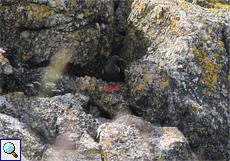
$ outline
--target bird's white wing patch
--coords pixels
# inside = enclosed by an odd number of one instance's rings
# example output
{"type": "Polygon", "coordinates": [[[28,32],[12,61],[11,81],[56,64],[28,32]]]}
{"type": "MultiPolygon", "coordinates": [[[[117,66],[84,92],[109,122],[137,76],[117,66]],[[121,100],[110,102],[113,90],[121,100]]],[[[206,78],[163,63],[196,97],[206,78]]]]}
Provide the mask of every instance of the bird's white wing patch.
{"type": "Polygon", "coordinates": [[[102,70],[102,74],[104,74],[104,70],[102,70]]]}
{"type": "Polygon", "coordinates": [[[121,68],[117,67],[118,69],[118,73],[120,73],[120,69],[121,68]]]}

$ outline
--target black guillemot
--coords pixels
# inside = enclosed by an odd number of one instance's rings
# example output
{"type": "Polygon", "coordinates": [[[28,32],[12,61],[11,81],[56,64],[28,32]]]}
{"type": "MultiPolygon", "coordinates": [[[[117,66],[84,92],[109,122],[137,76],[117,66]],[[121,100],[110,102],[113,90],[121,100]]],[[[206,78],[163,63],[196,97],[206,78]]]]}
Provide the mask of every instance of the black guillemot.
{"type": "Polygon", "coordinates": [[[118,91],[118,86],[117,88],[118,82],[123,81],[125,77],[124,72],[124,68],[123,68],[125,65],[124,59],[123,59],[116,55],[113,55],[107,62],[102,71],[103,77],[106,81],[107,82],[107,86],[105,90],[105,92],[112,90],[109,87],[109,82],[116,82],[116,84],[113,88],[114,91],[118,91]]]}

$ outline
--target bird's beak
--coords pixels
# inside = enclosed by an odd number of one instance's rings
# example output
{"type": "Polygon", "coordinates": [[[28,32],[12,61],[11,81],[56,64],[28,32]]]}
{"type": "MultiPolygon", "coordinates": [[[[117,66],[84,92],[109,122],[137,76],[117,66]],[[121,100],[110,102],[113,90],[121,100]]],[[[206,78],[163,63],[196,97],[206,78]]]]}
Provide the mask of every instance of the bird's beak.
{"type": "Polygon", "coordinates": [[[122,65],[126,66],[126,63],[124,59],[121,59],[122,63],[122,65]]]}

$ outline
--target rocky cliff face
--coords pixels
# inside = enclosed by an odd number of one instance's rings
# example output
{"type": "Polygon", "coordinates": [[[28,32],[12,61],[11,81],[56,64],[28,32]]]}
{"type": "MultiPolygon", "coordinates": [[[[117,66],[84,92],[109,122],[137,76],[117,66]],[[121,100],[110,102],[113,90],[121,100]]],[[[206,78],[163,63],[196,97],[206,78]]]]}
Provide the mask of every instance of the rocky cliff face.
{"type": "Polygon", "coordinates": [[[230,155],[229,128],[230,92],[230,7],[228,1],[222,1],[136,0],[132,1],[102,0],[75,0],[71,1],[59,0],[31,0],[15,1],[3,0],[1,4],[0,83],[0,95],[1,129],[0,138],[17,138],[22,139],[22,154],[25,160],[151,160],[229,160],[230,155]],[[110,56],[116,54],[126,60],[126,81],[119,84],[119,91],[104,92],[105,82],[101,77],[101,70],[110,56]]]}

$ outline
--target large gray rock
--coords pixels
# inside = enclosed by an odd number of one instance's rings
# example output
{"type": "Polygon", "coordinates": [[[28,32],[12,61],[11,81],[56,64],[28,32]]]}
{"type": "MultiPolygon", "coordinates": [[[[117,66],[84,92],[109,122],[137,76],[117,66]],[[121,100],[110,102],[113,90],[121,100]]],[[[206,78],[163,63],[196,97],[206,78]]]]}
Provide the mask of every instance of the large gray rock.
{"type": "Polygon", "coordinates": [[[110,52],[110,45],[112,41],[113,33],[112,27],[113,21],[113,5],[112,1],[108,0],[82,1],[83,0],[69,1],[62,0],[58,1],[50,0],[30,0],[16,1],[13,3],[7,0],[3,0],[1,8],[2,21],[1,26],[2,31],[1,38],[1,45],[9,51],[7,57],[11,57],[12,66],[17,67],[35,68],[48,65],[51,59],[60,49],[70,47],[71,49],[68,53],[72,58],[66,63],[71,63],[80,65],[79,69],[86,66],[90,68],[84,72],[93,75],[97,68],[93,68],[97,65],[101,68],[101,64],[94,63],[100,59],[108,57],[110,52]],[[105,46],[100,46],[102,42],[105,46]]]}
{"type": "MultiPolygon", "coordinates": [[[[9,139],[21,139],[21,150],[22,158],[26,158],[25,157],[29,160],[32,160],[36,158],[36,160],[42,159],[41,158],[42,154],[45,149],[46,149],[46,145],[44,145],[41,139],[31,130],[30,129],[26,124],[22,122],[18,119],[5,114],[0,113],[0,138],[9,139]]],[[[2,104],[2,99],[1,102],[2,104]]]]}
{"type": "MultiPolygon", "coordinates": [[[[103,117],[109,118],[113,118],[117,116],[117,115],[131,113],[126,99],[125,98],[126,92],[127,94],[127,89],[124,83],[119,83],[118,86],[119,90],[117,92],[112,90],[110,91],[112,92],[104,92],[104,91],[106,87],[106,83],[100,80],[87,76],[85,77],[81,77],[76,79],[75,87],[77,92],[90,96],[90,100],[96,105],[98,106],[100,111],[103,116],[103,117]]],[[[110,83],[110,86],[115,85],[115,83],[110,83]]]]}
{"type": "Polygon", "coordinates": [[[130,91],[127,95],[129,103],[135,110],[140,115],[153,123],[163,126],[177,126],[188,139],[191,146],[196,152],[201,159],[217,160],[218,159],[227,159],[229,155],[229,123],[230,98],[229,91],[230,87],[229,82],[230,75],[229,70],[229,30],[230,10],[218,10],[218,12],[202,8],[183,1],[177,2],[169,1],[147,0],[145,1],[134,1],[132,5],[132,11],[128,19],[130,27],[125,40],[127,42],[123,50],[124,57],[130,58],[132,56],[125,53],[133,53],[134,56],[138,54],[140,59],[132,63],[127,70],[128,84],[128,88],[130,91]],[[140,48],[145,40],[146,50],[144,51],[140,48]],[[135,35],[135,39],[129,35],[135,35]],[[133,46],[131,44],[140,44],[133,46]]]}
{"type": "Polygon", "coordinates": [[[99,144],[96,142],[94,140],[87,132],[85,132],[81,135],[80,139],[76,134],[77,133],[66,133],[61,135],[57,137],[54,145],[50,146],[51,147],[44,152],[42,160],[47,161],[54,161],[52,160],[61,161],[70,160],[79,161],[83,161],[81,160],[88,161],[101,161],[101,155],[99,152],[99,144]]]}
{"type": "Polygon", "coordinates": [[[1,133],[1,137],[20,138],[27,135],[22,152],[24,157],[29,160],[116,160],[155,159],[174,160],[229,160],[230,152],[229,130],[230,86],[230,22],[228,1],[187,1],[175,0],[171,1],[151,0],[136,1],[98,0],[87,1],[43,0],[29,0],[17,1],[2,0],[1,5],[1,46],[7,52],[0,54],[0,114],[2,112],[1,131],[9,131],[5,134],[1,133]],[[126,83],[119,83],[119,91],[104,92],[106,82],[100,79],[101,70],[107,58],[111,54],[117,54],[124,58],[128,66],[126,72],[126,83]],[[146,121],[131,115],[121,116],[130,113],[143,117],[146,121]],[[97,116],[112,118],[112,122],[97,116]],[[30,148],[29,144],[35,145],[30,148]]]}
{"type": "Polygon", "coordinates": [[[0,112],[6,114],[1,114],[0,125],[1,130],[0,135],[4,138],[22,139],[22,153],[25,158],[29,160],[74,160],[78,161],[83,160],[102,160],[100,159],[125,160],[145,159],[152,160],[161,159],[170,160],[174,159],[179,160],[194,160],[196,158],[189,145],[187,140],[181,132],[175,127],[166,127],[160,128],[152,125],[148,122],[142,119],[132,115],[128,115],[118,116],[111,124],[109,120],[98,118],[93,118],[90,114],[86,114],[82,109],[81,105],[85,104],[89,100],[86,96],[77,94],[73,95],[69,94],[47,98],[38,97],[30,98],[23,95],[23,93],[14,93],[0,97],[0,112]]]}
{"type": "Polygon", "coordinates": [[[84,132],[88,133],[91,137],[95,138],[96,134],[97,127],[103,123],[107,121],[103,119],[95,119],[92,115],[84,113],[82,106],[89,101],[88,97],[78,94],[74,95],[68,94],[61,96],[56,96],[51,98],[31,97],[31,98],[26,96],[22,93],[12,93],[4,96],[0,96],[0,112],[9,115],[11,119],[17,118],[18,124],[22,124],[18,128],[16,124],[14,128],[7,127],[8,123],[10,125],[12,121],[8,119],[10,121],[5,121],[4,126],[2,126],[2,129],[6,128],[5,131],[9,128],[10,132],[5,134],[3,129],[1,135],[5,135],[4,139],[5,138],[17,138],[22,139],[25,132],[23,130],[27,131],[28,137],[32,137],[35,147],[28,145],[31,143],[24,142],[22,149],[24,156],[29,159],[42,158],[42,152],[46,149],[48,149],[43,146],[48,145],[54,141],[56,137],[66,132],[73,133],[75,137],[79,139],[84,132]],[[13,135],[15,131],[17,135],[13,135]],[[42,146],[38,145],[42,143],[42,146]],[[21,127],[23,124],[24,128],[21,127]]]}
{"type": "Polygon", "coordinates": [[[175,127],[158,127],[152,126],[149,122],[145,121],[141,118],[135,116],[129,115],[123,115],[112,122],[103,124],[98,128],[98,132],[99,144],[101,148],[101,153],[104,160],[122,160],[126,161],[141,160],[163,160],[167,161],[174,160],[188,160],[197,160],[194,154],[191,150],[187,141],[183,134],[175,127]]]}

